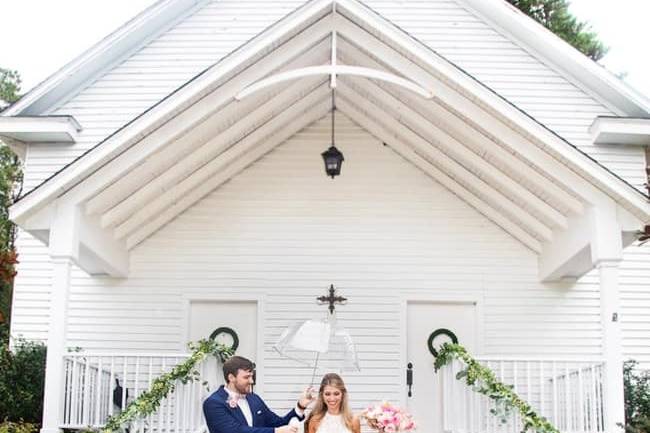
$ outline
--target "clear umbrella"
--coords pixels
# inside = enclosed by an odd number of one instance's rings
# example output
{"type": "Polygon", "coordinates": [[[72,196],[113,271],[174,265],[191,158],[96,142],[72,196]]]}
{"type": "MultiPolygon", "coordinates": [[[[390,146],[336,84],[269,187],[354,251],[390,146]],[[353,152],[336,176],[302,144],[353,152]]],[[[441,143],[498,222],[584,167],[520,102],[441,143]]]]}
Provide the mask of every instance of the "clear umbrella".
{"type": "Polygon", "coordinates": [[[329,314],[326,320],[309,320],[296,323],[290,326],[283,332],[273,348],[283,356],[294,360],[304,365],[313,367],[311,383],[312,385],[316,372],[319,367],[332,371],[360,371],[357,353],[350,333],[336,322],[335,314],[329,314]]]}

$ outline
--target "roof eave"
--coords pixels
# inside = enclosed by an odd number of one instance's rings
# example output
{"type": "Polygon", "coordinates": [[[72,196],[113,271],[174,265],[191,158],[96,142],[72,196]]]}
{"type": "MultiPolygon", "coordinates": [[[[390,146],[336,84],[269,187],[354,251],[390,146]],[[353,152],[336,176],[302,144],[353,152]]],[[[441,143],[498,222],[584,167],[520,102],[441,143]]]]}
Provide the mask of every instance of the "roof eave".
{"type": "Polygon", "coordinates": [[[183,108],[192,104],[211,92],[210,86],[220,79],[232,73],[243,64],[291,34],[297,28],[322,14],[330,5],[330,0],[320,0],[309,2],[247,43],[245,47],[222,59],[217,63],[188,81],[159,102],[124,126],[25,195],[12,205],[9,210],[11,220],[18,223],[59,195],[67,191],[99,167],[120,153],[127,147],[137,142],[178,114],[183,108]],[[115,149],[107,149],[107,144],[113,144],[115,149]]]}
{"type": "Polygon", "coordinates": [[[599,116],[594,121],[590,127],[589,131],[595,144],[625,145],[650,146],[650,119],[630,118],[621,118],[604,116],[599,116]]]}
{"type": "Polygon", "coordinates": [[[60,101],[124,56],[180,17],[189,10],[206,0],[160,0],[142,12],[60,69],[44,81],[39,84],[11,106],[2,112],[0,116],[35,115],[46,113],[60,101]]]}
{"type": "MultiPolygon", "coordinates": [[[[355,0],[337,0],[338,4],[369,23],[375,21],[385,23],[385,36],[393,39],[391,43],[398,46],[423,64],[443,72],[446,76],[455,78],[455,84],[460,89],[478,98],[500,116],[513,122],[532,140],[540,143],[542,147],[548,147],[547,152],[570,167],[574,171],[611,197],[643,222],[650,223],[650,204],[646,195],[570,143],[482,83],[453,64],[440,57],[428,46],[414,39],[388,22],[380,14],[363,12],[367,7],[359,8],[355,0]]],[[[530,20],[521,20],[521,16],[515,15],[518,21],[528,21],[546,32],[543,28],[530,20]]],[[[371,26],[377,29],[379,25],[375,22],[371,26]]],[[[493,5],[495,0],[484,0],[493,5]]],[[[550,40],[560,41],[556,36],[550,40]]],[[[496,0],[503,7],[502,0],[496,0]]]]}
{"type": "Polygon", "coordinates": [[[7,138],[11,140],[16,140],[26,143],[75,143],[77,138],[77,134],[82,128],[73,116],[21,116],[19,117],[0,117],[0,138],[7,138]]]}
{"type": "Polygon", "coordinates": [[[638,117],[645,117],[650,116],[650,100],[639,92],[632,88],[603,67],[583,54],[504,0],[462,0],[473,10],[497,26],[508,32],[517,40],[552,62],[554,66],[561,69],[570,76],[574,77],[584,86],[617,108],[623,115],[638,117]]]}
{"type": "MultiPolygon", "coordinates": [[[[455,77],[456,83],[461,88],[483,100],[497,113],[507,119],[511,119],[525,128],[530,128],[529,134],[533,140],[549,144],[556,154],[556,158],[569,164],[577,172],[589,179],[644,222],[650,222],[650,206],[646,198],[642,193],[604,169],[595,161],[591,160],[568,146],[566,142],[530,118],[526,120],[516,108],[450,64],[430,58],[431,51],[391,26],[386,25],[387,36],[395,44],[421,60],[430,67],[435,66],[446,72],[447,76],[455,77]]],[[[204,85],[212,80],[217,70],[224,71],[234,68],[244,59],[268,45],[269,41],[257,40],[236,54],[226,59],[224,63],[199,76],[173,94],[174,98],[164,101],[109,138],[110,141],[118,141],[125,146],[143,136],[139,135],[154,123],[168,119],[178,107],[205,91],[204,85]]],[[[93,152],[93,158],[76,161],[74,169],[64,171],[13,205],[10,211],[13,220],[25,215],[53,196],[66,190],[95,165],[110,159],[112,152],[93,152]]],[[[301,13],[296,13],[289,19],[269,29],[269,32],[276,32],[276,38],[291,32],[293,28],[306,20],[305,16],[310,16],[327,6],[328,2],[324,0],[320,2],[310,2],[311,6],[301,13]]],[[[377,28],[376,17],[369,9],[357,5],[352,1],[340,0],[336,2],[345,9],[351,10],[353,14],[377,28]]]]}

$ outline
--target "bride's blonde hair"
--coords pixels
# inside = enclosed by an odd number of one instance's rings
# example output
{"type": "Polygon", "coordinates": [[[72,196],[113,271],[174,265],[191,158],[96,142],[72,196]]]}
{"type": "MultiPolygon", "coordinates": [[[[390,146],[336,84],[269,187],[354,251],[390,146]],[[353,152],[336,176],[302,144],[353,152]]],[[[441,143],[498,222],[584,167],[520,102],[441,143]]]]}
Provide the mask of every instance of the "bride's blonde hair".
{"type": "Polygon", "coordinates": [[[322,378],[316,403],[305,423],[305,431],[309,431],[308,429],[310,424],[314,423],[317,427],[327,412],[327,405],[324,400],[323,395],[325,387],[330,386],[334,387],[340,391],[342,395],[340,407],[340,412],[344,425],[351,431],[353,431],[353,415],[349,407],[348,398],[348,394],[342,379],[338,374],[332,373],[328,373],[322,378]]]}

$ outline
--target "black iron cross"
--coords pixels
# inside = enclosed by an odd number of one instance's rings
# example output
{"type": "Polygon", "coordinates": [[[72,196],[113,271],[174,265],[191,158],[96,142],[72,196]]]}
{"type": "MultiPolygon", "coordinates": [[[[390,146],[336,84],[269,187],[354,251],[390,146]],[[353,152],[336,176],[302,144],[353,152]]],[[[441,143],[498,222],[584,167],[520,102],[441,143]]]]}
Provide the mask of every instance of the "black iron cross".
{"type": "Polygon", "coordinates": [[[347,298],[340,296],[335,296],[335,289],[332,283],[329,289],[329,296],[321,296],[316,299],[320,304],[329,303],[328,309],[332,315],[335,309],[335,304],[344,304],[347,300],[347,298]]]}

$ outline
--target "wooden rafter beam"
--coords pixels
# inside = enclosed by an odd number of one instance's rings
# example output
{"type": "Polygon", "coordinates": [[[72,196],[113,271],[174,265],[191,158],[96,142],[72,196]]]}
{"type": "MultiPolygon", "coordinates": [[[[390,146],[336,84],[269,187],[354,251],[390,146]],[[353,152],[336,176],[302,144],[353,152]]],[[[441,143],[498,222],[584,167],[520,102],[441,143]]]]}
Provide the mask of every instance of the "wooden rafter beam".
{"type": "Polygon", "coordinates": [[[268,122],[287,107],[296,103],[317,86],[324,85],[325,82],[321,76],[309,80],[294,83],[272,98],[261,104],[246,114],[241,116],[239,120],[215,135],[202,145],[188,153],[176,156],[168,167],[157,176],[144,184],[102,215],[101,220],[102,227],[113,227],[122,223],[146,204],[174,185],[178,184],[241,140],[248,134],[268,122]]]}
{"type": "Polygon", "coordinates": [[[282,126],[276,129],[273,134],[260,140],[253,145],[248,152],[244,152],[234,163],[228,165],[224,170],[212,175],[204,181],[189,190],[175,201],[173,205],[165,207],[145,221],[135,231],[130,232],[126,240],[128,250],[132,249],[140,243],[176,217],[181,213],[237,174],[311,123],[326,115],[330,108],[329,98],[325,97],[323,99],[310,107],[300,107],[305,109],[299,117],[293,116],[286,122],[281,122],[282,126]]]}
{"type": "MultiPolygon", "coordinates": [[[[471,118],[461,118],[437,101],[429,101],[411,97],[408,93],[381,83],[373,83],[393,96],[401,102],[449,133],[465,146],[500,169],[512,174],[513,178],[530,190],[538,193],[548,204],[562,213],[582,214],[584,210],[583,203],[559,185],[559,180],[553,179],[553,173],[540,174],[541,169],[535,165],[535,161],[530,161],[515,153],[498,141],[493,140],[485,131],[477,129],[471,118]]],[[[377,67],[383,67],[365,53],[347,41],[340,40],[341,57],[377,67]]]]}
{"type": "Polygon", "coordinates": [[[79,203],[85,201],[111,184],[123,174],[131,170],[159,149],[180,138],[212,114],[233,101],[235,93],[243,87],[260,79],[321,42],[331,31],[331,20],[321,18],[295,36],[255,62],[255,67],[248,67],[234,74],[232,69],[241,68],[243,58],[250,58],[251,53],[239,53],[201,76],[174,94],[174,98],[157,105],[130,125],[119,131],[83,158],[85,163],[84,167],[71,166],[59,174],[56,182],[46,184],[12,207],[12,218],[21,218],[28,210],[35,211],[34,204],[43,202],[52,195],[64,193],[67,200],[79,203]],[[92,173],[86,173],[86,167],[96,167],[92,173]],[[163,122],[157,126],[156,121],[163,122]]]}
{"type": "Polygon", "coordinates": [[[265,138],[275,134],[298,117],[299,123],[302,113],[308,111],[323,100],[329,100],[329,89],[324,85],[310,93],[296,103],[290,106],[267,122],[251,132],[234,145],[210,161],[181,182],[171,186],[162,192],[153,200],[148,203],[115,228],[115,237],[120,238],[128,237],[133,233],[169,208],[173,208],[175,212],[185,210],[177,203],[184,197],[191,194],[196,189],[207,183],[221,171],[226,169],[255,148],[265,138]]]}
{"type": "Polygon", "coordinates": [[[435,101],[444,107],[452,107],[472,122],[479,131],[487,131],[498,137],[502,145],[529,161],[535,161],[547,172],[551,172],[557,180],[575,196],[588,200],[602,198],[602,192],[585,179],[569,169],[535,143],[512,128],[495,112],[485,105],[478,99],[470,99],[458,88],[453,87],[443,74],[448,73],[448,66],[442,71],[435,72],[425,69],[349,20],[337,20],[337,29],[341,37],[378,62],[379,58],[369,53],[381,53],[380,60],[389,70],[398,70],[407,77],[427,87],[435,90],[435,101]]]}
{"type": "Polygon", "coordinates": [[[484,200],[449,176],[449,175],[432,164],[413,149],[396,138],[394,134],[378,122],[372,119],[360,109],[349,102],[348,98],[339,98],[338,108],[351,119],[380,140],[386,143],[401,156],[412,163],[435,181],[441,184],[490,220],[499,226],[534,252],[539,253],[542,249],[541,242],[501,213],[484,200]]]}
{"type": "Polygon", "coordinates": [[[550,227],[567,228],[567,222],[566,217],[514,180],[484,159],[467,148],[463,143],[393,96],[378,86],[371,83],[354,80],[349,85],[342,81],[338,87],[348,89],[361,97],[373,102],[400,123],[425,139],[433,146],[494,188],[519,206],[525,209],[531,208],[530,213],[546,225],[550,227]]]}
{"type": "MultiPolygon", "coordinates": [[[[364,110],[353,101],[363,100],[363,97],[347,90],[341,92],[338,99],[345,101],[347,107],[356,107],[357,112],[366,112],[366,124],[383,131],[383,135],[393,136],[390,143],[397,141],[406,144],[439,170],[445,173],[463,187],[488,203],[495,209],[500,209],[503,214],[513,221],[517,221],[519,225],[535,238],[542,241],[550,240],[552,236],[552,230],[484,181],[433,146],[424,138],[406,127],[384,112],[381,107],[364,103],[364,110]]],[[[373,129],[367,130],[374,134],[373,129]]]]}
{"type": "MultiPolygon", "coordinates": [[[[179,160],[240,120],[245,117],[258,106],[277,96],[282,90],[277,88],[273,91],[259,93],[256,98],[251,98],[240,102],[232,101],[220,109],[214,112],[175,140],[165,140],[157,150],[138,165],[134,166],[130,171],[116,178],[114,182],[92,197],[86,202],[85,209],[87,213],[92,214],[104,213],[135,193],[144,184],[148,183],[169,169],[179,160]]],[[[281,67],[295,67],[311,62],[326,61],[327,45],[324,40],[309,48],[305,53],[296,53],[297,57],[281,67]]],[[[119,172],[121,168],[115,167],[112,173],[119,172]]]]}

